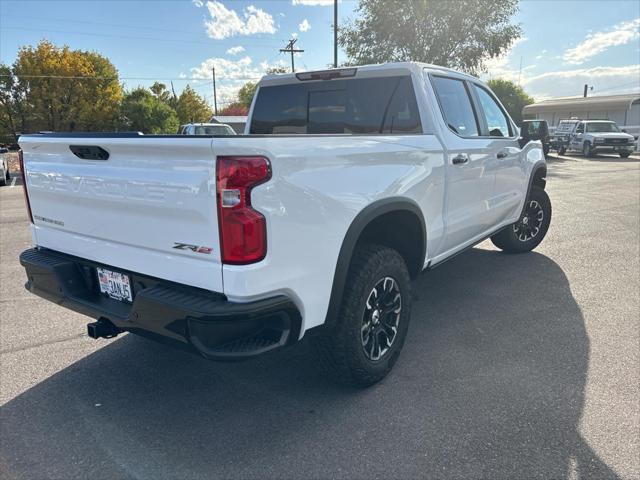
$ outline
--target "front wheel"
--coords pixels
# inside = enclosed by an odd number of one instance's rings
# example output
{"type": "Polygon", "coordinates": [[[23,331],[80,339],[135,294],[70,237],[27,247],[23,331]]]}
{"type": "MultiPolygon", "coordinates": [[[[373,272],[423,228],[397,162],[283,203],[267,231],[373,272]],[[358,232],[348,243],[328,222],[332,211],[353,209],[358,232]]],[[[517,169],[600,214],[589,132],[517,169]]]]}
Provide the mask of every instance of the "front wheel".
{"type": "Polygon", "coordinates": [[[583,155],[586,157],[590,157],[593,155],[593,151],[590,142],[586,141],[583,144],[583,149],[582,147],[583,153],[583,155]]]}
{"type": "Polygon", "coordinates": [[[491,237],[492,242],[495,246],[508,253],[522,253],[530,251],[537,247],[543,240],[549,228],[552,214],[551,202],[545,190],[537,186],[532,186],[529,197],[526,201],[525,207],[522,215],[517,222],[507,227],[491,237]]]}
{"type": "Polygon", "coordinates": [[[562,155],[561,156],[565,154],[566,152],[566,147],[563,146],[558,149],[558,155],[562,155]]]}
{"type": "Polygon", "coordinates": [[[314,338],[313,342],[322,368],[334,381],[351,386],[366,387],[383,379],[393,367],[401,351],[407,332],[411,308],[410,278],[407,267],[401,255],[391,248],[369,244],[357,247],[348,275],[338,319],[334,328],[314,338]]]}
{"type": "Polygon", "coordinates": [[[619,156],[622,158],[628,158],[630,156],[631,152],[619,152],[619,156]]]}

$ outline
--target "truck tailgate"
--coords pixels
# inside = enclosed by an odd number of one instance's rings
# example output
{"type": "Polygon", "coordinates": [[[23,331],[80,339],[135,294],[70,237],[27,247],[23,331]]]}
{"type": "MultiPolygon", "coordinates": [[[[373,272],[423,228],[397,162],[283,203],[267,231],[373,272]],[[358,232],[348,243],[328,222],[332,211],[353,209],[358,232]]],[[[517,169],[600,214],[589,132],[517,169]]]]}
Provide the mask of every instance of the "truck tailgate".
{"type": "Polygon", "coordinates": [[[201,137],[166,138],[149,136],[103,138],[99,136],[88,138],[23,136],[19,142],[23,150],[28,192],[34,221],[33,233],[36,245],[128,270],[218,292],[223,291],[216,202],[215,159],[212,149],[212,139],[201,137]],[[83,159],[72,153],[70,146],[102,147],[109,154],[108,159],[83,159]]]}

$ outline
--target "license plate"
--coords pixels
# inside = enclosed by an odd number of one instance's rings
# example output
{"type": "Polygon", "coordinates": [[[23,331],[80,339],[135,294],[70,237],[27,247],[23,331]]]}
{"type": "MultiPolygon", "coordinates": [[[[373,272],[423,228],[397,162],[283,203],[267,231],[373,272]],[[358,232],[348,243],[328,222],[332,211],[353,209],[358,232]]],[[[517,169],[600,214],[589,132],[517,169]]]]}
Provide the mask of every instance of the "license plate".
{"type": "Polygon", "coordinates": [[[101,293],[105,293],[111,298],[121,301],[132,302],[132,293],[130,281],[128,276],[120,273],[111,271],[103,268],[97,268],[97,272],[99,283],[101,293]]]}

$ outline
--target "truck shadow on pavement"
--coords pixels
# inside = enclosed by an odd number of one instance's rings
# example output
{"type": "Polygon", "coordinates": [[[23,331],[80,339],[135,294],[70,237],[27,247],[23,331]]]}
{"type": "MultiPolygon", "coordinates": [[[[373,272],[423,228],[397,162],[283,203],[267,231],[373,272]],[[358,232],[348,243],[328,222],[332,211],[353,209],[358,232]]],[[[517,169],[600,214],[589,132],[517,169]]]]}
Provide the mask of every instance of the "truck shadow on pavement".
{"type": "Polygon", "coordinates": [[[475,249],[420,277],[415,283],[414,313],[405,349],[392,374],[381,383],[363,392],[336,387],[316,374],[307,342],[255,361],[230,364],[214,363],[129,335],[74,364],[12,400],[2,408],[0,464],[7,478],[307,478],[618,478],[598,457],[578,433],[590,351],[583,318],[562,269],[542,254],[507,255],[487,250],[475,249]]]}

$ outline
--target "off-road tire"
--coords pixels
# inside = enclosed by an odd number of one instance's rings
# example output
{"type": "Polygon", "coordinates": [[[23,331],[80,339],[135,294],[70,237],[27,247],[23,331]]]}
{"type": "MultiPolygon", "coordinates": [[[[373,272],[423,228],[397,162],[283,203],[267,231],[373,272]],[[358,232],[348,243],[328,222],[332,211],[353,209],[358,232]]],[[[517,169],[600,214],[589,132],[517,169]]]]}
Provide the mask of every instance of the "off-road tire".
{"type": "MultiPolygon", "coordinates": [[[[541,243],[547,232],[551,221],[552,211],[551,202],[545,190],[538,186],[533,185],[531,189],[529,196],[526,202],[523,214],[519,220],[491,237],[491,241],[495,246],[508,253],[522,253],[531,251],[541,243]],[[533,202],[540,207],[543,215],[537,233],[533,236],[522,241],[519,234],[524,218],[529,216],[529,208],[533,202]]],[[[531,215],[534,219],[536,215],[531,215]]],[[[534,211],[538,212],[537,207],[534,211]]]]}
{"type": "Polygon", "coordinates": [[[619,156],[622,158],[627,158],[632,154],[629,152],[619,152],[619,156]]]}
{"type": "Polygon", "coordinates": [[[334,326],[312,340],[318,359],[318,364],[324,374],[337,383],[355,387],[367,387],[383,379],[390,371],[398,358],[406,337],[411,312],[411,283],[408,270],[403,258],[396,250],[379,245],[367,244],[356,248],[349,270],[339,313],[334,326]],[[401,295],[401,308],[395,336],[387,352],[374,362],[368,358],[363,345],[362,333],[367,303],[373,288],[386,276],[394,279],[401,295]]]}

